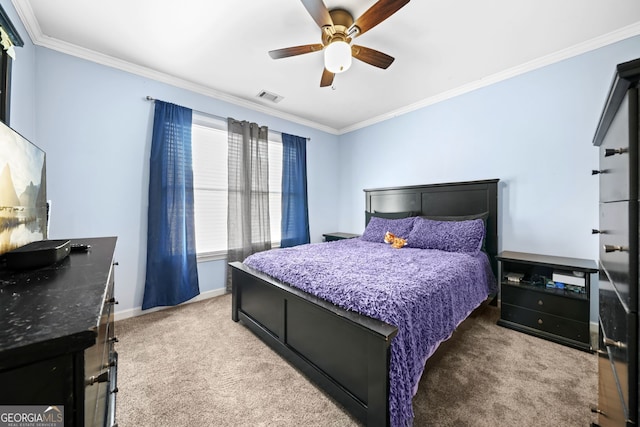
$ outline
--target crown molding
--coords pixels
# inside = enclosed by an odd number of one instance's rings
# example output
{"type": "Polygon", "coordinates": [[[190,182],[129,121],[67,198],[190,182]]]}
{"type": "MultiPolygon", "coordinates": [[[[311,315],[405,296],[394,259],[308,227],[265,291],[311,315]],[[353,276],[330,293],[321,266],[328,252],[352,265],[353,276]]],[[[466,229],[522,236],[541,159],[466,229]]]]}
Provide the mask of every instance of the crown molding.
{"type": "Polygon", "coordinates": [[[43,35],[36,44],[54,50],[136,75],[184,89],[219,100],[223,101],[258,112],[266,114],[313,128],[332,134],[339,134],[336,129],[280,111],[240,98],[233,96],[215,89],[148,68],[125,61],[100,53],[55,39],[43,35]]]}
{"type": "Polygon", "coordinates": [[[579,55],[640,34],[640,21],[620,29],[592,39],[503,71],[436,95],[406,106],[372,118],[338,130],[340,135],[360,129],[449,99],[511,78],[579,55]]]}
{"type": "Polygon", "coordinates": [[[12,4],[18,15],[20,19],[25,27],[30,38],[32,42],[36,39],[38,35],[42,35],[42,33],[29,2],[20,2],[17,0],[12,0],[12,4]]]}

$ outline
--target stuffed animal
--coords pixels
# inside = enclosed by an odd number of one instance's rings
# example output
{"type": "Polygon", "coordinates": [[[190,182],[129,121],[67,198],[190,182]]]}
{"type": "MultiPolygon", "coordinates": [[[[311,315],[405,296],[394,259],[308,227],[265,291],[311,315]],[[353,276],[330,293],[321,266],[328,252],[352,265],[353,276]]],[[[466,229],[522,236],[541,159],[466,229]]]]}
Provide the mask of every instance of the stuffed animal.
{"type": "Polygon", "coordinates": [[[387,231],[385,234],[384,238],[384,242],[390,244],[394,248],[400,249],[401,248],[407,244],[407,240],[396,236],[392,233],[387,231]]]}

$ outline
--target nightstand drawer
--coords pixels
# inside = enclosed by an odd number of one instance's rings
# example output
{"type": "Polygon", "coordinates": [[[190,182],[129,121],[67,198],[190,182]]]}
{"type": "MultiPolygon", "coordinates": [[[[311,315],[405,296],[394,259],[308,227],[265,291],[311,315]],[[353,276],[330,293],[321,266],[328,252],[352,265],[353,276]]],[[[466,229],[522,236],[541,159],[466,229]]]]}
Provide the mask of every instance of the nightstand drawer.
{"type": "Polygon", "coordinates": [[[589,302],[585,299],[580,299],[554,295],[541,291],[537,291],[503,284],[501,288],[501,299],[502,303],[525,308],[581,322],[589,322],[589,302]]]}
{"type": "Polygon", "coordinates": [[[589,326],[588,322],[580,322],[562,317],[552,315],[538,311],[528,309],[503,303],[501,306],[501,319],[541,331],[584,343],[590,343],[589,326]]]}

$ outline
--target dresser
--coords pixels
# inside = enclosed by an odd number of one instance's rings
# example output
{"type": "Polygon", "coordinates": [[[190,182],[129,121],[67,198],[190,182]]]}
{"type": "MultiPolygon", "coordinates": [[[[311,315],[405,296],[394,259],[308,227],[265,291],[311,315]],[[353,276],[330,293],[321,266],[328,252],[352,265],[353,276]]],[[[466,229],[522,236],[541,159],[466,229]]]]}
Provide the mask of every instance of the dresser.
{"type": "Polygon", "coordinates": [[[501,314],[497,324],[502,326],[585,351],[592,351],[590,335],[590,276],[598,271],[596,263],[590,260],[507,251],[503,251],[496,257],[500,264],[500,276],[501,314]]]}
{"type": "Polygon", "coordinates": [[[599,148],[599,169],[592,172],[599,178],[599,227],[592,232],[599,235],[599,330],[598,363],[599,388],[597,412],[599,426],[635,426],[638,422],[638,312],[639,257],[639,128],[640,124],[638,83],[640,79],[640,59],[617,65],[611,87],[592,143],[599,148]]]}
{"type": "Polygon", "coordinates": [[[8,411],[8,406],[20,405],[23,412],[48,410],[49,415],[58,415],[64,419],[64,426],[115,426],[115,398],[117,390],[117,353],[113,346],[117,340],[114,334],[114,265],[113,259],[116,242],[116,237],[77,239],[70,242],[91,245],[87,252],[72,252],[68,257],[53,265],[32,270],[14,271],[0,268],[0,411],[8,411]]]}

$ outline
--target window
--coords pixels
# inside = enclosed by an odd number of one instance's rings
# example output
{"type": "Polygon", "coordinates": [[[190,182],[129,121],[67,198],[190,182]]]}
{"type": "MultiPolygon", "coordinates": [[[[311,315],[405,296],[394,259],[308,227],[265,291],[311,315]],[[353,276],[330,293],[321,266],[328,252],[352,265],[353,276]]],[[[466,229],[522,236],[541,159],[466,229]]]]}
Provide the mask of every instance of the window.
{"type": "MultiPolygon", "coordinates": [[[[194,112],[192,131],[192,155],[193,161],[196,247],[199,259],[215,259],[223,257],[227,249],[227,192],[228,184],[227,167],[227,125],[225,121],[194,112]]],[[[273,246],[279,246],[281,231],[282,143],[280,134],[276,132],[269,132],[269,149],[270,229],[273,246]]]]}
{"type": "Polygon", "coordinates": [[[0,49],[1,53],[0,54],[0,120],[6,124],[9,124],[10,98],[11,78],[11,59],[6,50],[0,49]]]}
{"type": "Polygon", "coordinates": [[[11,77],[12,63],[12,59],[15,55],[14,46],[22,47],[24,44],[17,31],[1,6],[0,7],[0,98],[0,120],[9,125],[10,99],[11,77]]]}

